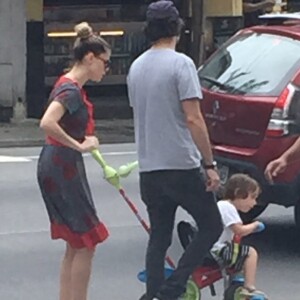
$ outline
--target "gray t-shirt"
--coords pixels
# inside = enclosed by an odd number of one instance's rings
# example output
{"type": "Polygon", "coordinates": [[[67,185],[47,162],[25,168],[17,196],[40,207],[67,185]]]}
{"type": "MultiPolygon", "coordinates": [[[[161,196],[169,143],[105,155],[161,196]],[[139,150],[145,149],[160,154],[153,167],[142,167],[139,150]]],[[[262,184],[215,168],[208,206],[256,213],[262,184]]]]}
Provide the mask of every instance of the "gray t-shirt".
{"type": "Polygon", "coordinates": [[[150,49],[143,54],[134,61],[130,69],[127,80],[130,104],[133,108],[134,118],[135,134],[138,150],[139,167],[141,172],[146,171],[179,169],[183,170],[195,168],[200,166],[201,155],[193,141],[190,131],[187,127],[181,101],[188,99],[201,99],[202,95],[200,85],[195,66],[192,60],[187,56],[170,49],[150,49]]]}

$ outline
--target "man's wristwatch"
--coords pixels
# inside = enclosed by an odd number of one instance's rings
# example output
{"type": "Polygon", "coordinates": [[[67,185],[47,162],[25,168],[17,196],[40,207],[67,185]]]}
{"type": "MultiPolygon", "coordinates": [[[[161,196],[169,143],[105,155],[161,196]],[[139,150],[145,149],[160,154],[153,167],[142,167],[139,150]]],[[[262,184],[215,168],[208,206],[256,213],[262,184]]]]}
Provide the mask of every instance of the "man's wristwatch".
{"type": "Polygon", "coordinates": [[[212,169],[216,169],[217,167],[217,163],[218,162],[214,161],[210,164],[205,164],[203,161],[202,165],[205,170],[212,169]]]}

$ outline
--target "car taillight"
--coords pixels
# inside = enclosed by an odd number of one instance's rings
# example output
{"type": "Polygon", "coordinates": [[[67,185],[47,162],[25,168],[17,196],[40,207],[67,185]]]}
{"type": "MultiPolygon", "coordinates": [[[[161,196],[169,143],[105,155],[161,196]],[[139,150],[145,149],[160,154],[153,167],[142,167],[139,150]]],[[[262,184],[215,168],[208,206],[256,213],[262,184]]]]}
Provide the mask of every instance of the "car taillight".
{"type": "Polygon", "coordinates": [[[289,84],[283,91],[279,97],[275,104],[275,106],[271,115],[271,118],[267,128],[266,135],[269,137],[279,137],[290,134],[289,133],[289,129],[290,125],[294,123],[294,120],[290,120],[288,117],[289,113],[289,109],[291,102],[292,99],[295,93],[295,87],[291,84],[289,84]]]}

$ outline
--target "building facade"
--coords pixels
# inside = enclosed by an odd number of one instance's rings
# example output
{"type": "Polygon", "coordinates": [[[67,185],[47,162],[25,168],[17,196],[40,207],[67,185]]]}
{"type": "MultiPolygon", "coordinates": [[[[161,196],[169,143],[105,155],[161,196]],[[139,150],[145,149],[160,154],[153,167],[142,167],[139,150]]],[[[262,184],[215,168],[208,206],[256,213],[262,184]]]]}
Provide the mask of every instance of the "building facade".
{"type": "Polygon", "coordinates": [[[0,121],[8,121],[13,115],[22,119],[25,115],[25,106],[26,101],[25,96],[26,68],[26,15],[25,2],[18,0],[0,0],[0,35],[1,39],[0,46],[0,121]]]}
{"type": "MultiPolygon", "coordinates": [[[[42,115],[49,91],[56,79],[68,65],[71,60],[70,53],[73,42],[72,38],[59,35],[73,30],[73,26],[83,19],[91,24],[96,31],[102,32],[113,47],[112,67],[109,73],[99,86],[88,82],[87,89],[95,106],[107,102],[110,107],[115,106],[108,112],[124,113],[128,108],[126,101],[126,75],[132,60],[148,47],[142,32],[145,10],[147,6],[152,0],[6,0],[0,0],[0,121],[8,121],[12,118],[18,119],[27,118],[38,118],[42,115]],[[110,99],[113,95],[114,100],[110,99]]],[[[179,50],[191,56],[198,65],[219,46],[233,34],[243,25],[242,6],[242,0],[173,0],[179,9],[186,23],[186,27],[181,39],[179,50]]],[[[288,0],[289,10],[299,7],[300,0],[288,0]]],[[[115,115],[109,115],[105,112],[107,118],[118,117],[115,115]]]]}

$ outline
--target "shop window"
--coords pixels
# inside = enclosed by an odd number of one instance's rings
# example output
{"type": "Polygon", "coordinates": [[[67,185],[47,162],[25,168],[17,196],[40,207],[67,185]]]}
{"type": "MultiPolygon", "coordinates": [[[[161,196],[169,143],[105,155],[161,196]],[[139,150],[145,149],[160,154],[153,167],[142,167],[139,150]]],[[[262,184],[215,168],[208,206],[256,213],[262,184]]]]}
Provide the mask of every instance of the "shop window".
{"type": "Polygon", "coordinates": [[[144,25],[144,5],[136,5],[113,5],[92,6],[77,6],[45,7],[44,11],[45,31],[45,65],[46,85],[53,85],[58,76],[62,74],[65,68],[69,67],[72,61],[71,57],[73,44],[75,39],[73,29],[74,25],[82,21],[86,21],[90,23],[94,30],[106,35],[104,37],[112,46],[113,53],[112,56],[112,65],[108,74],[101,84],[125,84],[127,75],[131,62],[140,54],[144,51],[147,46],[145,38],[142,30],[144,25]]]}

